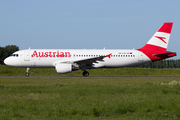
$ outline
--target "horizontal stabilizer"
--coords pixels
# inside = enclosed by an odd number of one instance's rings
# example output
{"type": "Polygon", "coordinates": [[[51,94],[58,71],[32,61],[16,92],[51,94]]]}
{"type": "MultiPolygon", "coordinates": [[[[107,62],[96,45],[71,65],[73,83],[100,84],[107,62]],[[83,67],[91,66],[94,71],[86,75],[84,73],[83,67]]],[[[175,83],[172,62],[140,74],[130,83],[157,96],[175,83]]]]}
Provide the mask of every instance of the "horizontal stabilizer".
{"type": "Polygon", "coordinates": [[[168,52],[166,53],[154,54],[154,56],[161,57],[172,56],[176,56],[176,52],[168,52]]]}

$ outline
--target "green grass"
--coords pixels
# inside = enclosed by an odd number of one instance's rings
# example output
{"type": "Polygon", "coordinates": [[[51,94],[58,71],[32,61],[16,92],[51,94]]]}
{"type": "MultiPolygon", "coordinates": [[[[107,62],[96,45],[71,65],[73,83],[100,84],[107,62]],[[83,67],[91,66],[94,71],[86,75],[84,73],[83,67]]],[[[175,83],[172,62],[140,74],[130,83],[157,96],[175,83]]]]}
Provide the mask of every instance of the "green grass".
{"type": "MultiPolygon", "coordinates": [[[[90,74],[90,76],[179,76],[180,74],[180,69],[164,69],[146,68],[105,68],[101,69],[94,69],[88,70],[90,74]]],[[[82,76],[82,70],[74,71],[70,72],[72,73],[62,74],[57,74],[54,68],[30,68],[30,73],[29,71],[30,76],[82,76]]],[[[25,76],[26,70],[26,68],[21,68],[13,67],[2,65],[0,67],[0,76],[25,76]]]]}
{"type": "Polygon", "coordinates": [[[69,119],[100,119],[120,119],[124,120],[129,119],[146,119],[151,120],[160,119],[164,120],[165,119],[180,119],[180,79],[178,78],[166,78],[168,79],[162,78],[75,78],[70,78],[0,78],[0,120],[18,119],[50,120],[69,119]],[[179,82],[175,85],[169,83],[174,80],[179,82]]]}

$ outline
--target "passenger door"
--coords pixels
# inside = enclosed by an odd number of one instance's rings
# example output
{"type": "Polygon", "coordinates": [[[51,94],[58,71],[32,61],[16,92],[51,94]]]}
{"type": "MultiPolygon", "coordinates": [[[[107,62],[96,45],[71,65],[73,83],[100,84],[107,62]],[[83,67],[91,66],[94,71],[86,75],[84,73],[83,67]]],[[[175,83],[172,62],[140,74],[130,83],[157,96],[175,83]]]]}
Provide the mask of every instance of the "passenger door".
{"type": "Polygon", "coordinates": [[[29,61],[30,59],[30,51],[28,50],[29,51],[25,51],[24,54],[24,61],[29,61]]]}

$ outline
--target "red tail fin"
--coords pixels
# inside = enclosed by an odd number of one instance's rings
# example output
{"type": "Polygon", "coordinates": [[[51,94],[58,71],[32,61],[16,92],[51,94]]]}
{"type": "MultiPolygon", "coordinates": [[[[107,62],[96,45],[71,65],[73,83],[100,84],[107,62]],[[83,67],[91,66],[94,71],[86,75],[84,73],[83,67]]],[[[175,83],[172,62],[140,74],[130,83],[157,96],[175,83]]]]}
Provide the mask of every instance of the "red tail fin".
{"type": "Polygon", "coordinates": [[[166,52],[170,36],[173,23],[171,22],[166,22],[168,23],[164,23],[159,29],[152,37],[147,43],[145,46],[139,49],[136,49],[142,52],[147,56],[153,61],[155,61],[167,58],[174,56],[176,56],[176,53],[167,51],[166,52]]]}
{"type": "Polygon", "coordinates": [[[173,23],[164,23],[161,27],[157,32],[162,32],[171,34],[171,30],[173,23]]]}
{"type": "Polygon", "coordinates": [[[173,23],[164,23],[160,28],[152,37],[147,43],[144,47],[140,48],[142,50],[156,50],[165,51],[167,48],[169,40],[172,27],[173,23]]]}

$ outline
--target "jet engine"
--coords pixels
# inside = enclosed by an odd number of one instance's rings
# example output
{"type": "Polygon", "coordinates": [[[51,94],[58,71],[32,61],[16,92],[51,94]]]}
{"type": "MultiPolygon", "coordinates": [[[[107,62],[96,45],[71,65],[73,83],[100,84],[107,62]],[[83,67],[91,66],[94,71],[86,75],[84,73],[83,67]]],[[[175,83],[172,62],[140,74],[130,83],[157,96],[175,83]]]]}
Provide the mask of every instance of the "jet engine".
{"type": "Polygon", "coordinates": [[[70,73],[72,70],[72,64],[60,63],[56,65],[55,68],[57,73],[70,73]]]}

